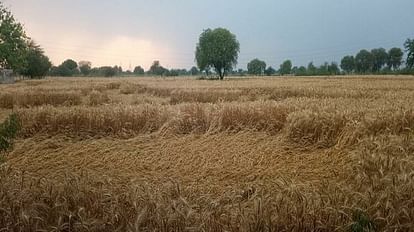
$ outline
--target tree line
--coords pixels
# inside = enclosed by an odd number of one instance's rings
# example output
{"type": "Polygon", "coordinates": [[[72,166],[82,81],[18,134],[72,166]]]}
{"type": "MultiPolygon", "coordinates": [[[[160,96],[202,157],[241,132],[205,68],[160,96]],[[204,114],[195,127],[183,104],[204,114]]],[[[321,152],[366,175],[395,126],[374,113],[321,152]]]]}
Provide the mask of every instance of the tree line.
{"type": "Polygon", "coordinates": [[[141,66],[136,66],[132,71],[128,70],[124,71],[121,66],[110,66],[92,67],[92,63],[89,61],[83,61],[77,62],[72,59],[67,59],[58,66],[53,66],[48,73],[49,76],[53,76],[70,77],[74,76],[97,77],[103,77],[126,76],[166,76],[170,77],[177,76],[186,76],[193,75],[191,76],[199,75],[199,71],[197,67],[193,67],[189,70],[183,69],[169,69],[165,68],[161,65],[159,61],[154,61],[149,69],[150,70],[145,71],[141,66]]]}
{"type": "Polygon", "coordinates": [[[147,72],[141,66],[137,66],[132,70],[123,71],[121,66],[111,66],[93,67],[90,61],[77,62],[71,59],[66,60],[58,66],[53,66],[48,57],[44,54],[44,50],[30,38],[26,34],[21,24],[17,22],[10,11],[0,2],[0,69],[12,69],[15,73],[32,78],[39,78],[47,75],[54,76],[101,76],[105,77],[120,76],[138,76],[143,75],[160,76],[203,75],[210,76],[214,75],[221,79],[228,75],[265,75],[269,76],[276,75],[293,75],[302,76],[325,75],[356,74],[414,74],[414,39],[407,39],[404,46],[407,57],[403,62],[404,50],[395,47],[388,50],[380,48],[369,50],[363,49],[356,54],[343,57],[339,65],[335,62],[326,62],[319,66],[315,66],[312,61],[306,66],[293,66],[291,59],[284,61],[277,70],[271,66],[267,66],[265,62],[256,58],[247,64],[247,70],[241,69],[235,69],[240,51],[240,44],[235,35],[225,28],[207,29],[201,33],[195,51],[195,57],[196,65],[189,70],[183,69],[168,69],[162,66],[159,61],[154,61],[147,72]]]}

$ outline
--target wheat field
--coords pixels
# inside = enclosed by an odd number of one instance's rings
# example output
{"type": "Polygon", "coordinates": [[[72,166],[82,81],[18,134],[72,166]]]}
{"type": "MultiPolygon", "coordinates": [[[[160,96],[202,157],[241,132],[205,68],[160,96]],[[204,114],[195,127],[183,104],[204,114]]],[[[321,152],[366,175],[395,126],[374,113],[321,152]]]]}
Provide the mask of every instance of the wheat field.
{"type": "Polygon", "coordinates": [[[290,77],[229,79],[224,81],[197,80],[189,78],[50,78],[43,80],[24,81],[11,85],[0,85],[0,121],[5,120],[12,112],[18,116],[21,128],[12,148],[2,154],[0,173],[0,228],[6,231],[411,231],[414,227],[414,78],[395,76],[349,76],[345,77],[290,77]]]}

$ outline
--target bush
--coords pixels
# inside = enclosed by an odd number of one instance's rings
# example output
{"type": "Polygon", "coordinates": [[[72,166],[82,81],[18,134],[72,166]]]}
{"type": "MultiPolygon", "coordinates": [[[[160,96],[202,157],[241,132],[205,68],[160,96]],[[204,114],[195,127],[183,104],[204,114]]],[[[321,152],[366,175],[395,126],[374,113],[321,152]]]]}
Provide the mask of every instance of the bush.
{"type": "Polygon", "coordinates": [[[21,128],[18,116],[16,114],[12,114],[1,124],[0,125],[0,152],[4,152],[6,151],[10,148],[12,144],[12,140],[16,137],[16,135],[20,129],[21,128]]]}

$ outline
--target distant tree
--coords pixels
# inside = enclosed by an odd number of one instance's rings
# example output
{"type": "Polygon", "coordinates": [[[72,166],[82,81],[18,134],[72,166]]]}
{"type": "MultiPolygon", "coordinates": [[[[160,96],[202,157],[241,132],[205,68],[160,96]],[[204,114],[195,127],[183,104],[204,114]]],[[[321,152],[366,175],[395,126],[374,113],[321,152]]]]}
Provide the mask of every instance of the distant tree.
{"type": "Polygon", "coordinates": [[[338,64],[336,62],[332,62],[328,65],[328,69],[329,75],[338,75],[340,74],[340,70],[338,64]]]}
{"type": "Polygon", "coordinates": [[[34,43],[34,41],[31,41],[28,46],[28,50],[25,57],[26,63],[26,67],[22,70],[21,74],[25,76],[27,76],[33,79],[34,78],[41,78],[47,75],[47,74],[51,67],[51,63],[48,57],[44,55],[44,52],[40,46],[34,43]]]}
{"type": "Polygon", "coordinates": [[[227,73],[231,71],[233,66],[237,65],[238,54],[240,50],[240,45],[236,38],[236,36],[226,29],[222,28],[218,28],[213,30],[209,29],[203,31],[199,38],[199,41],[196,47],[195,57],[197,64],[198,68],[203,71],[208,69],[209,67],[213,68],[219,76],[221,81],[227,73]]]}
{"type": "Polygon", "coordinates": [[[330,75],[329,68],[329,63],[327,62],[325,62],[317,68],[317,70],[316,74],[319,75],[330,75]]]}
{"type": "Polygon", "coordinates": [[[266,63],[265,62],[260,60],[256,58],[257,59],[254,59],[250,62],[249,62],[247,66],[248,72],[248,74],[255,75],[263,75],[265,71],[266,67],[266,63]]]}
{"type": "Polygon", "coordinates": [[[52,67],[51,74],[51,75],[55,76],[59,76],[68,77],[73,76],[79,74],[78,66],[76,62],[74,60],[70,59],[66,60],[62,63],[62,64],[57,67],[52,67]]]}
{"type": "Polygon", "coordinates": [[[66,60],[60,65],[64,66],[70,70],[74,70],[77,69],[78,65],[77,65],[76,61],[75,61],[71,59],[68,59],[66,60]]]}
{"type": "Polygon", "coordinates": [[[312,63],[314,62],[310,62],[307,67],[307,75],[316,75],[317,71],[317,70],[316,66],[312,63]]]}
{"type": "Polygon", "coordinates": [[[170,70],[166,70],[164,74],[165,76],[174,77],[179,76],[181,71],[181,70],[176,69],[172,69],[170,70]]]}
{"type": "Polygon", "coordinates": [[[159,61],[154,61],[150,68],[149,73],[153,75],[161,76],[165,74],[168,70],[161,66],[159,61]]]}
{"type": "Polygon", "coordinates": [[[297,70],[296,74],[294,75],[301,76],[306,76],[307,74],[307,72],[306,67],[302,66],[300,66],[297,70]]]}
{"type": "Polygon", "coordinates": [[[271,76],[276,74],[277,70],[276,71],[273,67],[269,66],[265,71],[265,75],[270,76],[271,76]]]}
{"type": "Polygon", "coordinates": [[[116,75],[121,75],[123,72],[123,70],[121,66],[114,65],[116,66],[113,67],[116,73],[116,75]]]}
{"type": "Polygon", "coordinates": [[[352,73],[355,69],[355,61],[354,56],[344,56],[341,61],[341,65],[340,65],[342,69],[343,70],[348,74],[352,73]]]}
{"type": "Polygon", "coordinates": [[[403,57],[404,53],[403,53],[402,49],[394,47],[395,48],[391,48],[388,52],[388,57],[387,64],[389,68],[395,70],[399,69],[399,68],[402,64],[403,57]]]}
{"type": "Polygon", "coordinates": [[[28,38],[25,33],[23,27],[20,23],[15,20],[11,12],[6,8],[4,6],[2,2],[0,2],[0,68],[8,68],[12,69],[17,72],[22,71],[25,67],[27,65],[26,60],[28,45],[28,38]]]}
{"type": "Polygon", "coordinates": [[[133,73],[136,75],[144,75],[145,73],[144,69],[140,66],[136,66],[134,69],[133,73]]]}
{"type": "Polygon", "coordinates": [[[100,67],[99,70],[100,76],[108,77],[112,77],[116,75],[118,70],[117,68],[108,66],[102,66],[104,67],[100,67]]]}
{"type": "Polygon", "coordinates": [[[82,75],[87,76],[91,73],[92,65],[93,64],[89,61],[81,61],[78,63],[79,69],[82,75]]]}
{"type": "Polygon", "coordinates": [[[200,74],[199,73],[199,71],[197,67],[193,66],[190,70],[190,74],[193,76],[200,74]]]}
{"type": "Polygon", "coordinates": [[[388,56],[388,55],[385,49],[383,48],[378,48],[376,49],[372,49],[371,52],[373,59],[373,64],[372,71],[378,73],[382,69],[387,62],[388,56]]]}
{"type": "Polygon", "coordinates": [[[366,74],[367,73],[371,73],[373,69],[374,63],[374,58],[372,54],[368,51],[366,50],[362,50],[356,55],[355,59],[355,63],[356,69],[357,72],[366,74]]]}
{"type": "Polygon", "coordinates": [[[405,43],[404,42],[404,46],[406,50],[407,54],[407,58],[406,62],[407,68],[412,69],[414,66],[414,39],[407,39],[405,43]]]}
{"type": "Polygon", "coordinates": [[[291,74],[292,68],[292,62],[289,60],[284,61],[280,66],[280,70],[279,71],[281,75],[291,74]]]}

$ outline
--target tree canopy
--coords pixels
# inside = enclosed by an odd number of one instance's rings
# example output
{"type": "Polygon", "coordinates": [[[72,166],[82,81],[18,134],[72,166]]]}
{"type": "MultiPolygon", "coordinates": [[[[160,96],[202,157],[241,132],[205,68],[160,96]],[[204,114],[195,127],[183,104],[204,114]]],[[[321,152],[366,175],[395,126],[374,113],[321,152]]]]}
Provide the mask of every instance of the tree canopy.
{"type": "Polygon", "coordinates": [[[412,69],[414,66],[414,39],[407,39],[405,43],[404,44],[405,50],[406,48],[407,55],[407,59],[406,64],[408,68],[412,69]]]}
{"type": "Polygon", "coordinates": [[[353,72],[355,69],[355,60],[353,56],[344,56],[341,61],[341,65],[340,65],[342,69],[343,70],[347,73],[349,74],[353,72]]]}
{"type": "Polygon", "coordinates": [[[265,62],[260,60],[256,58],[257,59],[255,59],[248,63],[247,67],[248,71],[249,74],[256,75],[263,75],[265,71],[266,67],[266,63],[265,62]]]}
{"type": "Polygon", "coordinates": [[[202,71],[208,70],[209,68],[213,68],[219,76],[220,79],[222,80],[227,73],[231,71],[233,67],[237,64],[238,55],[240,50],[240,45],[236,38],[236,36],[226,29],[222,28],[217,28],[213,30],[209,29],[203,31],[199,38],[199,41],[196,47],[195,57],[197,64],[198,68],[202,71]]]}
{"type": "Polygon", "coordinates": [[[292,62],[289,60],[284,61],[280,66],[280,70],[279,71],[281,75],[291,74],[292,70],[292,62]]]}
{"type": "Polygon", "coordinates": [[[140,66],[136,66],[133,71],[134,74],[137,75],[144,75],[145,73],[144,69],[140,66]]]}
{"type": "Polygon", "coordinates": [[[404,54],[402,50],[399,48],[393,47],[395,48],[391,48],[388,52],[388,57],[387,64],[389,68],[395,70],[399,69],[399,68],[402,64],[403,54],[404,54]]]}
{"type": "Polygon", "coordinates": [[[27,54],[28,48],[28,43],[29,39],[26,35],[24,31],[23,26],[18,22],[15,19],[10,11],[4,7],[4,6],[0,1],[0,68],[9,68],[19,72],[22,71],[27,63],[25,58],[27,54]]]}
{"type": "Polygon", "coordinates": [[[52,64],[51,63],[48,57],[44,55],[44,51],[40,48],[40,46],[31,41],[28,46],[29,47],[27,52],[26,53],[25,57],[26,63],[25,67],[21,70],[21,74],[25,76],[27,76],[33,79],[34,78],[40,78],[45,77],[49,70],[52,64]]]}
{"type": "Polygon", "coordinates": [[[88,76],[91,72],[92,67],[92,63],[89,61],[80,61],[78,64],[79,69],[81,73],[85,76],[88,76]]]}
{"type": "Polygon", "coordinates": [[[370,51],[365,50],[361,50],[356,56],[355,59],[356,71],[360,73],[369,73],[373,70],[374,62],[374,58],[370,51]]]}

